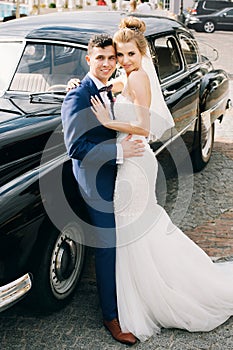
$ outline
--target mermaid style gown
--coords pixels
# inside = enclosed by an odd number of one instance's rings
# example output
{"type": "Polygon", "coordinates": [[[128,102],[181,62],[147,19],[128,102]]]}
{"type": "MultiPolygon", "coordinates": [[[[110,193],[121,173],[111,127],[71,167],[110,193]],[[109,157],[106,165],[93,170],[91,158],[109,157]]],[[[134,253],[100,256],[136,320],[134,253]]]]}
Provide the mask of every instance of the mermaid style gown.
{"type": "MultiPolygon", "coordinates": [[[[125,332],[131,331],[141,342],[146,340],[162,328],[178,328],[187,330],[191,332],[200,331],[210,331],[228,319],[233,313],[233,269],[230,263],[213,263],[206,253],[173,224],[164,209],[156,203],[155,186],[158,166],[157,161],[145,138],[141,136],[133,136],[133,138],[141,138],[145,144],[146,151],[143,157],[138,157],[125,159],[123,164],[118,166],[114,200],[117,240],[116,263],[116,274],[118,309],[121,328],[125,332]]],[[[133,103],[123,95],[119,95],[115,104],[115,110],[116,120],[127,121],[135,116],[133,103]]],[[[126,135],[119,133],[118,141],[126,135]]]]}

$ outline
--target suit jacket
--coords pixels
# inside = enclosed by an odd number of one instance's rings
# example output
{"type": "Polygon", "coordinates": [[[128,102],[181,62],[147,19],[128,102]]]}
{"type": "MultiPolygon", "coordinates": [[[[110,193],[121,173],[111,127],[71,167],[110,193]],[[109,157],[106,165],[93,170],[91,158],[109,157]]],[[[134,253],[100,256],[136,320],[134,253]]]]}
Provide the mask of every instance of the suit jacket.
{"type": "Polygon", "coordinates": [[[95,224],[108,225],[112,226],[114,221],[113,206],[113,196],[115,184],[116,168],[116,132],[101,125],[91,110],[91,106],[90,97],[97,95],[101,98],[96,86],[90,77],[86,74],[79,87],[70,91],[65,98],[62,107],[62,119],[65,143],[68,153],[72,160],[74,175],[79,185],[79,189],[87,204],[93,208],[91,216],[95,224]],[[109,213],[113,216],[110,220],[112,224],[107,224],[109,214],[104,219],[103,215],[109,213]]]}

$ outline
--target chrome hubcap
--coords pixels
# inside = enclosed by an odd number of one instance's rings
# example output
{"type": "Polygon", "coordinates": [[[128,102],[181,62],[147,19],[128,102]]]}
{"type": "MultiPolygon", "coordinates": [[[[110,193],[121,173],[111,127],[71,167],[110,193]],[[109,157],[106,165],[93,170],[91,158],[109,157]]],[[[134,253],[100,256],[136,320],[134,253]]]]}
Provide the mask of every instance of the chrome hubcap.
{"type": "Polygon", "coordinates": [[[62,231],[59,236],[55,244],[52,256],[50,268],[50,282],[53,292],[56,296],[56,298],[64,299],[67,295],[71,293],[76,284],[76,280],[77,280],[80,274],[82,268],[84,248],[77,242],[81,242],[81,232],[74,226],[69,226],[62,231]]]}
{"type": "Polygon", "coordinates": [[[207,161],[210,156],[212,148],[213,129],[212,125],[207,131],[203,126],[202,126],[201,140],[202,150],[202,157],[204,161],[207,161]]]}
{"type": "Polygon", "coordinates": [[[62,281],[68,278],[71,274],[75,267],[75,263],[77,256],[77,252],[76,245],[73,241],[68,238],[66,238],[61,244],[58,251],[56,258],[55,265],[56,274],[59,281],[62,281]]]}
{"type": "Polygon", "coordinates": [[[204,26],[205,31],[210,33],[214,31],[214,24],[211,22],[206,22],[204,26]]]}

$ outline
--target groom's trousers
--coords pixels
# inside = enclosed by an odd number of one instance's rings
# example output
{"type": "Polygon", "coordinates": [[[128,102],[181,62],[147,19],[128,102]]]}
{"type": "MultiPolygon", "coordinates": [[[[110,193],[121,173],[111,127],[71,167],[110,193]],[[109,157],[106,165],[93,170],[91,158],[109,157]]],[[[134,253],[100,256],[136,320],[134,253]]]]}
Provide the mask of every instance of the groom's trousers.
{"type": "Polygon", "coordinates": [[[107,189],[106,196],[102,193],[102,197],[100,192],[100,197],[96,199],[86,195],[79,186],[80,195],[82,199],[82,206],[84,202],[87,213],[86,220],[90,222],[84,227],[84,245],[95,247],[95,265],[97,286],[99,295],[100,303],[104,320],[109,321],[117,317],[117,304],[116,293],[115,270],[116,246],[116,239],[115,220],[113,204],[113,196],[115,181],[115,171],[111,176],[111,181],[110,178],[104,182],[107,189]]]}

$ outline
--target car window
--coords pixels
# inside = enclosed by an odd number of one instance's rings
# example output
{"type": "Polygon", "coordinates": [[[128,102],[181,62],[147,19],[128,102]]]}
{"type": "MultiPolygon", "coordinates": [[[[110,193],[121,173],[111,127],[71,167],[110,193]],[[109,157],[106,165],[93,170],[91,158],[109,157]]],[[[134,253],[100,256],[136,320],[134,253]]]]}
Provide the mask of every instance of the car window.
{"type": "Polygon", "coordinates": [[[232,9],[227,12],[226,13],[227,16],[233,16],[233,9],[232,9]]]}
{"type": "Polygon", "coordinates": [[[198,51],[196,43],[194,39],[182,33],[182,34],[179,35],[179,40],[184,57],[188,66],[190,66],[195,65],[198,61],[198,51]]]}
{"type": "Polygon", "coordinates": [[[75,77],[82,79],[89,69],[85,59],[86,54],[86,50],[84,49],[68,46],[52,44],[28,43],[26,46],[10,88],[12,90],[20,91],[39,92],[47,91],[52,85],[66,85],[70,78],[75,77]]]}
{"type": "Polygon", "coordinates": [[[225,5],[227,8],[227,2],[223,1],[205,1],[204,5],[203,7],[207,9],[210,9],[219,10],[223,8],[225,5]]]}
{"type": "Polygon", "coordinates": [[[182,66],[178,49],[175,38],[171,36],[164,36],[166,37],[161,37],[156,39],[154,43],[155,44],[156,60],[156,64],[158,71],[159,76],[161,80],[162,80],[178,72],[182,69],[182,66]]]}
{"type": "Polygon", "coordinates": [[[25,67],[25,68],[31,64],[31,63],[40,61],[44,59],[46,54],[45,45],[41,44],[42,45],[38,44],[34,45],[35,44],[30,44],[25,47],[25,48],[23,56],[21,61],[21,65],[25,67]]]}

